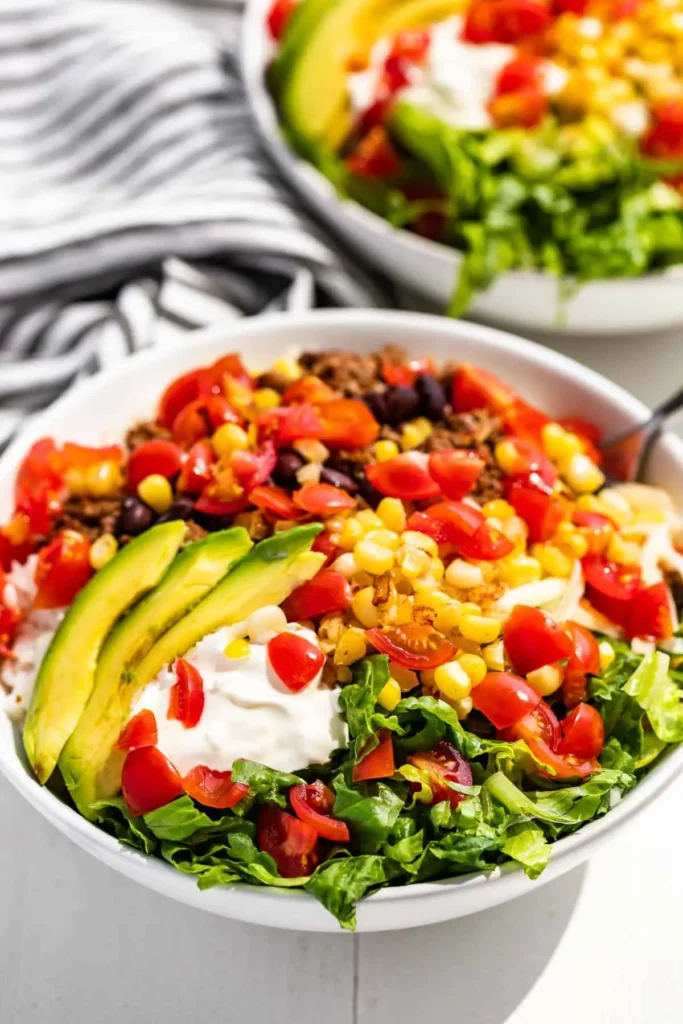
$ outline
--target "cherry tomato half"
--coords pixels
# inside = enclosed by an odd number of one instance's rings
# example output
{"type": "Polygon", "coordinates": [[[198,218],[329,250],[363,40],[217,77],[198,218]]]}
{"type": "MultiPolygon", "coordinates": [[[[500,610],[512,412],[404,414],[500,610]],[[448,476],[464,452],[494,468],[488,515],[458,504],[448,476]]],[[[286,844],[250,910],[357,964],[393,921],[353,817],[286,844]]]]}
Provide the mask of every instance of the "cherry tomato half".
{"type": "Polygon", "coordinates": [[[669,99],[654,106],[651,111],[654,123],[642,141],[640,146],[646,154],[652,158],[666,160],[675,160],[683,157],[683,102],[678,99],[669,99]]]}
{"type": "Polygon", "coordinates": [[[538,487],[519,480],[511,480],[506,488],[506,498],[529,529],[529,539],[531,543],[544,542],[552,537],[560,523],[570,515],[570,505],[559,498],[546,493],[538,487]]]}
{"type": "Polygon", "coordinates": [[[512,446],[515,452],[514,466],[509,475],[526,483],[530,483],[535,486],[551,489],[557,480],[558,474],[555,467],[538,446],[519,437],[509,437],[506,443],[512,446]]]}
{"type": "Polygon", "coordinates": [[[434,452],[429,455],[429,461],[428,465],[429,473],[439,486],[444,496],[452,500],[459,500],[467,495],[473,489],[485,466],[485,462],[476,451],[465,449],[454,449],[434,452]]]}
{"type": "Polygon", "coordinates": [[[565,631],[549,616],[538,608],[516,605],[504,626],[503,635],[505,649],[515,671],[525,676],[540,667],[570,658],[573,651],[572,641],[565,631]]]}
{"type": "Polygon", "coordinates": [[[533,128],[541,122],[548,111],[549,105],[548,97],[536,88],[532,88],[515,92],[510,92],[494,97],[487,106],[488,111],[496,127],[503,129],[517,127],[533,128]]]}
{"type": "Polygon", "coordinates": [[[337,398],[338,394],[328,385],[318,377],[313,375],[309,375],[301,378],[288,386],[282,395],[282,404],[286,405],[306,403],[316,407],[337,398]]]}
{"type": "Polygon", "coordinates": [[[379,730],[377,734],[379,743],[371,750],[353,767],[352,778],[354,782],[365,781],[391,777],[394,773],[395,767],[392,736],[390,730],[379,730]]]}
{"type": "Polygon", "coordinates": [[[324,554],[326,560],[322,567],[330,565],[336,558],[340,552],[340,550],[329,533],[324,531],[316,537],[311,550],[324,554]]]}
{"type": "Polygon", "coordinates": [[[381,370],[384,381],[391,386],[404,386],[411,387],[419,375],[434,373],[434,363],[430,357],[410,359],[404,362],[394,362],[387,360],[383,361],[381,370]]]}
{"type": "Polygon", "coordinates": [[[346,166],[351,173],[360,178],[383,180],[390,179],[396,176],[401,167],[401,162],[397,152],[394,148],[384,127],[378,124],[371,128],[367,135],[363,138],[355,150],[345,161],[346,166]]]}
{"type": "Polygon", "coordinates": [[[282,877],[289,878],[311,875],[319,861],[318,836],[315,830],[311,825],[272,805],[262,807],[257,824],[257,843],[260,850],[272,856],[282,877]]]}
{"type": "Polygon", "coordinates": [[[230,456],[230,466],[239,484],[245,491],[249,491],[265,483],[274,469],[277,462],[277,456],[274,444],[269,440],[264,440],[257,451],[245,450],[237,450],[230,456]]]}
{"type": "Polygon", "coordinates": [[[208,440],[200,440],[193,445],[188,452],[177,482],[178,489],[183,492],[191,494],[200,494],[212,481],[214,477],[214,466],[216,462],[216,456],[212,446],[208,440]]]}
{"type": "Polygon", "coordinates": [[[541,701],[540,695],[522,677],[506,672],[489,672],[481,683],[472,689],[472,698],[474,706],[486,716],[497,729],[504,729],[515,725],[533,710],[541,701]]]}
{"type": "Polygon", "coordinates": [[[538,449],[542,446],[542,431],[544,426],[551,422],[548,416],[529,404],[519,399],[515,404],[508,406],[502,414],[503,421],[506,434],[516,437],[533,445],[538,449]]]}
{"type": "Polygon", "coordinates": [[[637,565],[626,566],[611,562],[599,555],[589,555],[583,559],[582,563],[586,586],[586,596],[594,607],[617,625],[623,625],[625,620],[630,602],[641,587],[640,570],[637,565]]]}
{"type": "Polygon", "coordinates": [[[463,786],[471,786],[473,779],[471,768],[468,762],[452,743],[442,739],[432,751],[420,752],[408,756],[407,760],[427,776],[428,784],[432,792],[431,805],[447,800],[454,809],[467,797],[463,794],[450,788],[447,783],[451,782],[463,786]]]}
{"type": "Polygon", "coordinates": [[[452,404],[457,412],[464,412],[485,408],[489,408],[496,412],[502,412],[519,400],[518,394],[509,386],[487,371],[464,362],[458,367],[453,380],[452,404]]]}
{"type": "Polygon", "coordinates": [[[429,506],[425,512],[428,517],[436,520],[445,526],[450,542],[458,543],[465,537],[474,537],[485,523],[485,519],[480,510],[464,502],[454,501],[445,501],[429,506]]]}
{"type": "Polygon", "coordinates": [[[533,740],[542,740],[551,750],[556,751],[561,740],[562,734],[560,724],[555,714],[545,701],[541,700],[537,706],[519,722],[505,730],[499,730],[497,734],[500,739],[507,741],[523,740],[528,743],[533,740]]]}
{"type": "Polygon", "coordinates": [[[204,708],[205,698],[202,676],[196,668],[184,659],[177,658],[174,665],[176,676],[176,682],[170,690],[167,716],[169,720],[178,720],[186,728],[193,728],[198,724],[204,708]]]}
{"type": "Polygon", "coordinates": [[[185,455],[181,447],[170,440],[155,439],[143,443],[131,453],[127,467],[127,484],[130,491],[135,491],[139,483],[146,477],[152,474],[157,474],[169,479],[178,475],[183,467],[185,455]]]}
{"type": "Polygon", "coordinates": [[[366,477],[381,494],[406,500],[422,500],[436,497],[440,492],[440,487],[432,478],[428,471],[428,457],[425,453],[407,452],[383,462],[371,464],[366,467],[366,477]]]}
{"type": "Polygon", "coordinates": [[[292,807],[299,820],[312,826],[318,836],[336,843],[348,843],[351,839],[348,824],[331,816],[334,800],[333,792],[318,779],[311,784],[295,786],[290,789],[289,796],[292,807]]]}
{"type": "Polygon", "coordinates": [[[287,688],[293,692],[298,692],[307,686],[321,671],[325,659],[321,650],[305,638],[290,632],[282,632],[269,641],[267,647],[268,658],[275,673],[287,688]]]}
{"type": "Polygon", "coordinates": [[[585,698],[587,690],[587,675],[598,675],[600,671],[600,654],[598,644],[595,638],[589,630],[578,624],[570,621],[563,625],[571,640],[573,650],[565,668],[562,692],[564,702],[567,707],[573,707],[585,698]]]}
{"type": "Polygon", "coordinates": [[[514,549],[514,543],[510,540],[500,531],[486,521],[477,530],[473,536],[462,538],[458,543],[459,552],[463,557],[474,560],[489,561],[494,561],[509,555],[514,549]]]}
{"type": "Polygon", "coordinates": [[[292,497],[293,501],[298,508],[312,514],[324,516],[331,515],[342,510],[348,510],[354,508],[357,503],[355,499],[344,490],[329,484],[322,483],[316,484],[310,483],[293,492],[292,497]]]}
{"type": "Polygon", "coordinates": [[[185,793],[181,777],[171,763],[157,747],[146,746],[129,751],[123,764],[121,783],[123,797],[129,809],[134,816],[143,815],[169,803],[185,793]]]}
{"type": "Polygon", "coordinates": [[[274,518],[288,520],[298,518],[301,514],[301,510],[292,500],[289,494],[284,488],[268,485],[260,485],[249,492],[249,499],[252,504],[271,514],[274,518]]]}
{"type": "Polygon", "coordinates": [[[359,399],[343,398],[336,398],[324,403],[318,410],[322,425],[321,439],[328,447],[358,448],[365,447],[373,443],[379,435],[379,424],[366,404],[359,399]]]}
{"type": "Polygon", "coordinates": [[[63,530],[47,545],[40,549],[34,577],[38,589],[34,604],[36,608],[56,608],[70,605],[77,594],[88,581],[93,573],[89,560],[90,543],[84,535],[74,530],[63,530]]]}
{"type": "Polygon", "coordinates": [[[298,6],[300,0],[274,0],[267,14],[267,24],[272,39],[278,42],[283,38],[288,24],[292,15],[298,6]]]}
{"type": "Polygon", "coordinates": [[[323,568],[309,581],[296,588],[281,606],[289,621],[298,622],[328,614],[343,611],[351,604],[352,594],[350,583],[338,572],[330,568],[323,568]]]}
{"type": "Polygon", "coordinates": [[[225,397],[221,395],[208,394],[197,398],[182,408],[173,422],[172,431],[174,441],[185,448],[190,448],[198,441],[211,435],[217,428],[225,423],[233,423],[238,424],[242,421],[225,397]]]}
{"type": "Polygon", "coordinates": [[[130,750],[150,746],[156,746],[158,739],[158,732],[156,719],[153,712],[148,709],[143,709],[129,720],[119,736],[116,746],[118,750],[130,750]]]}
{"type": "Polygon", "coordinates": [[[256,419],[256,423],[259,430],[259,436],[272,439],[276,447],[288,446],[294,441],[307,438],[320,438],[322,431],[322,422],[316,409],[308,403],[303,403],[290,406],[281,406],[261,412],[256,419]]]}
{"type": "Polygon", "coordinates": [[[674,631],[676,619],[675,605],[668,585],[663,581],[637,591],[627,606],[623,621],[623,628],[629,638],[640,637],[657,641],[670,639],[674,631]]]}
{"type": "Polygon", "coordinates": [[[569,715],[561,722],[562,738],[557,748],[557,752],[562,755],[572,755],[585,761],[599,756],[604,746],[604,724],[601,716],[597,709],[585,703],[579,703],[569,715]]]}
{"type": "Polygon", "coordinates": [[[432,627],[414,622],[409,622],[404,624],[387,628],[373,628],[365,631],[365,635],[373,646],[380,652],[389,656],[391,660],[404,667],[416,671],[433,669],[453,659],[458,648],[432,627]]]}
{"type": "Polygon", "coordinates": [[[217,809],[227,809],[236,805],[249,792],[249,787],[244,783],[231,782],[231,771],[221,771],[213,770],[203,765],[199,765],[192,769],[182,780],[185,792],[194,800],[203,805],[217,809]]]}
{"type": "Polygon", "coordinates": [[[540,57],[522,55],[511,60],[502,68],[496,80],[496,93],[500,94],[523,91],[530,89],[540,89],[542,82],[541,74],[543,67],[543,61],[540,57]]]}

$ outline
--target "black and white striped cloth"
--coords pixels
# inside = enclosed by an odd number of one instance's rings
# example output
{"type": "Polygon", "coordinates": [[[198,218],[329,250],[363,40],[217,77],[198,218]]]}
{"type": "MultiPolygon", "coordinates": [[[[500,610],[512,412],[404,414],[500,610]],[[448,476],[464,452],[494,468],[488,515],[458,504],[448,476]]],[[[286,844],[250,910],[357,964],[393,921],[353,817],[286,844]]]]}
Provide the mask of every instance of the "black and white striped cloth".
{"type": "Polygon", "coordinates": [[[31,413],[55,398],[77,377],[193,327],[273,308],[301,309],[316,304],[369,305],[386,302],[385,292],[345,257],[300,209],[259,150],[248,117],[235,63],[240,5],[234,0],[213,7],[218,33],[203,25],[196,12],[153,0],[0,0],[0,450],[31,413]]]}

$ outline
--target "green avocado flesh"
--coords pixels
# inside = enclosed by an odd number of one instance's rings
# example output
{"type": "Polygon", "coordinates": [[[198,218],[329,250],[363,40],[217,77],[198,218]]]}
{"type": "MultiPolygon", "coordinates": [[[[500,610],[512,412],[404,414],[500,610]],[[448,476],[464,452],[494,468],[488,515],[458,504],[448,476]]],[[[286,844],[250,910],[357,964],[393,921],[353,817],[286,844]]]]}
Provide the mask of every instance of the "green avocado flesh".
{"type": "Polygon", "coordinates": [[[234,528],[213,534],[188,546],[176,557],[157,586],[116,625],[107,638],[98,660],[94,686],[89,700],[59,759],[59,768],[74,801],[83,814],[91,817],[90,804],[110,794],[109,776],[113,777],[114,793],[118,788],[123,755],[113,756],[116,741],[129,716],[135,689],[129,682],[136,667],[162,635],[209,593],[240,559],[249,552],[252,542],[244,528],[234,528]]]}
{"type": "Polygon", "coordinates": [[[185,533],[185,524],[179,520],[154,527],[131,542],[97,573],[79,593],[63,619],[40,666],[23,733],[24,748],[39,782],[45,783],[53,772],[63,748],[77,724],[93,688],[98,658],[102,645],[117,619],[136,601],[157,584],[177,553],[185,533]]]}

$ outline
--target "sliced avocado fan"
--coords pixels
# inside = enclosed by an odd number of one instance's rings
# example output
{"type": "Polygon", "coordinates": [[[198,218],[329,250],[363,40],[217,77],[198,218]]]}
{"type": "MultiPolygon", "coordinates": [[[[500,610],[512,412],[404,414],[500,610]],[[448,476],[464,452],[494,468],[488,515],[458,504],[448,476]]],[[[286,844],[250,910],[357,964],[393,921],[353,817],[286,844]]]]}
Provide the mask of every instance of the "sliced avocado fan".
{"type": "Polygon", "coordinates": [[[85,585],[67,611],[40,666],[23,733],[25,751],[39,781],[44,784],[52,773],[62,750],[78,721],[93,688],[98,655],[105,638],[116,621],[135,601],[155,586],[177,553],[185,533],[185,523],[175,521],[153,527],[124,548],[85,585]]]}
{"type": "MultiPolygon", "coordinates": [[[[174,560],[157,586],[114,627],[103,646],[97,664],[94,687],[84,710],[59,759],[59,767],[75,803],[86,816],[90,816],[89,805],[97,798],[98,774],[128,717],[131,693],[126,681],[160,636],[209,593],[253,545],[246,531],[241,527],[215,533],[186,547],[174,560]]],[[[115,773],[120,779],[120,756],[115,773]]]]}

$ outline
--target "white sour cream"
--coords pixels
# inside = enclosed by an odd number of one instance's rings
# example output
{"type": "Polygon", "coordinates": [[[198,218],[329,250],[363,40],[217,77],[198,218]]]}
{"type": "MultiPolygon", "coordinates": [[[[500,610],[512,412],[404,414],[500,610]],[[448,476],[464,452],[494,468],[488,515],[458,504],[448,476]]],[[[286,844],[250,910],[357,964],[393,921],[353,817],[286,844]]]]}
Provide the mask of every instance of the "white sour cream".
{"type": "MultiPolygon", "coordinates": [[[[175,672],[166,668],[141,692],[132,714],[146,708],[154,712],[158,729],[158,746],[183,776],[198,764],[220,771],[229,771],[235,759],[246,758],[282,771],[294,771],[310,764],[325,762],[335,748],[347,742],[346,726],[339,714],[337,693],[321,685],[321,673],[298,693],[290,691],[275,673],[268,659],[264,632],[253,631],[249,654],[242,658],[227,658],[224,651],[233,638],[251,634],[248,621],[223,628],[204,638],[183,657],[200,672],[204,683],[205,705],[198,725],[186,729],[179,721],[167,719],[170,690],[175,681],[175,672]],[[255,633],[261,642],[253,642],[255,633]]],[[[318,646],[315,633],[291,623],[287,628],[318,646]]]]}

